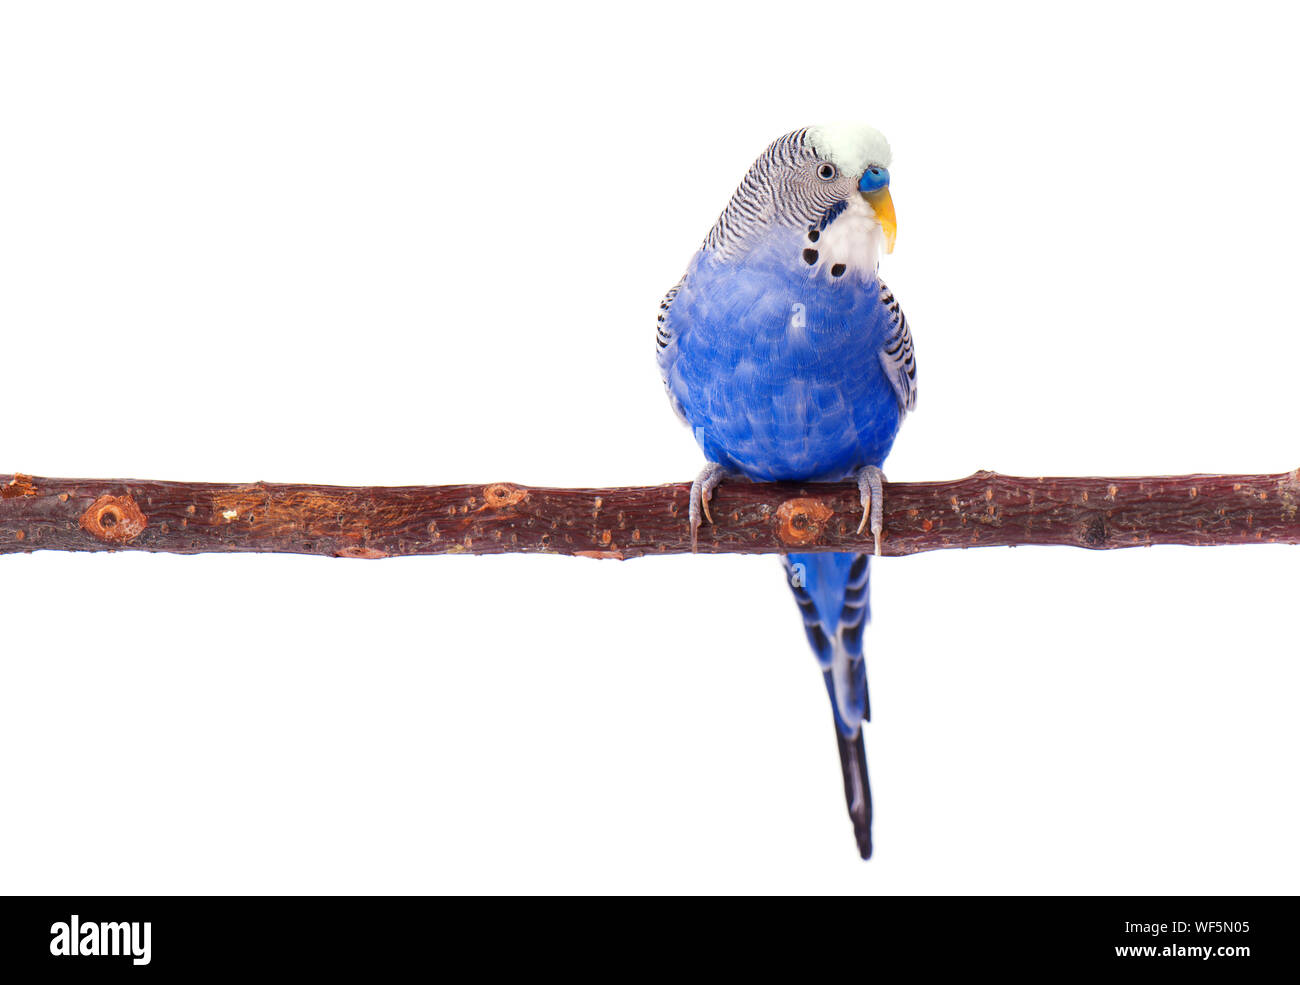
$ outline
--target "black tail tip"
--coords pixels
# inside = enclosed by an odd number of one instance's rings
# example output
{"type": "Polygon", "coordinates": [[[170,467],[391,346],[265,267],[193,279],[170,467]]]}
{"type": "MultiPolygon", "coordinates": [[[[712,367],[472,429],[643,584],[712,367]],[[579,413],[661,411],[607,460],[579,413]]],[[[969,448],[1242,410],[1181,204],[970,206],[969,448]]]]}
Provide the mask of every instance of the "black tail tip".
{"type": "Polygon", "coordinates": [[[862,860],[869,860],[872,856],[873,849],[870,831],[855,830],[855,836],[859,853],[862,860]]]}
{"type": "Polygon", "coordinates": [[[872,822],[872,802],[866,762],[865,744],[860,730],[851,738],[846,738],[836,726],[836,733],[843,774],[845,798],[860,856],[864,860],[870,859],[873,851],[871,832],[872,822]]]}

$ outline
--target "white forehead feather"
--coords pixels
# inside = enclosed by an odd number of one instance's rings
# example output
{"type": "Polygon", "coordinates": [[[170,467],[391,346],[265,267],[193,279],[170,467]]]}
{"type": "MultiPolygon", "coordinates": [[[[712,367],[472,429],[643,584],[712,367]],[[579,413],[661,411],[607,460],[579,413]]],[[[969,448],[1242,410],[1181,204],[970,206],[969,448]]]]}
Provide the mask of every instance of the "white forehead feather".
{"type": "Polygon", "coordinates": [[[841,123],[808,128],[808,139],[818,155],[831,161],[843,172],[850,174],[861,174],[871,163],[889,167],[891,160],[890,146],[883,134],[871,127],[861,124],[841,123]]]}

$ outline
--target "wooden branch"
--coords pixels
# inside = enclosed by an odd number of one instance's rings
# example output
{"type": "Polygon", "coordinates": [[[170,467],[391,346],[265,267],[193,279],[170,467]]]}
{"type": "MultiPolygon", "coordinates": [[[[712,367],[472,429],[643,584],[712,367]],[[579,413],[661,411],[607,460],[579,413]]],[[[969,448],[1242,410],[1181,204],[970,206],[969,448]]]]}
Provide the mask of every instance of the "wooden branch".
{"type": "MultiPolygon", "coordinates": [[[[689,552],[688,484],[600,489],[538,488],[507,484],[383,487],[348,487],[275,483],[231,484],[44,478],[17,474],[0,482],[0,554],[41,550],[87,551],[130,550],[179,553],[274,552],[365,558],[436,554],[550,553],[616,559],[689,552]]],[[[1300,469],[1269,475],[1197,475],[1127,478],[1020,478],[984,471],[956,481],[886,484],[883,555],[896,556],[938,549],[1037,544],[1105,549],[1162,544],[1205,546],[1248,543],[1300,543],[1300,469]]],[[[855,533],[861,515],[856,487],[849,484],[760,484],[728,480],[716,491],[712,504],[713,524],[703,524],[698,548],[701,553],[758,553],[867,549],[871,538],[855,533]]]]}

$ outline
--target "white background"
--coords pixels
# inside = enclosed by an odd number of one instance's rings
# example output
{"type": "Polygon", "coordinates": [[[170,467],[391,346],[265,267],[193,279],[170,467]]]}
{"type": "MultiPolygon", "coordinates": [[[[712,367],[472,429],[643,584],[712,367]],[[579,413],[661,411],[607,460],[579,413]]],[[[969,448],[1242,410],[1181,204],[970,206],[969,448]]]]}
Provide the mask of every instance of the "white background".
{"type": "MultiPolygon", "coordinates": [[[[0,470],[52,475],[353,483],[492,482],[604,486],[688,479],[702,459],[664,400],[653,360],[652,315],[753,158],[776,135],[818,121],[860,118],[891,138],[900,241],[882,269],[914,323],[922,395],[887,467],[892,479],[944,479],[984,468],[1029,475],[1288,470],[1298,465],[1297,174],[1295,24],[1280,5],[1021,7],[829,3],[527,6],[403,4],[5,4],[0,22],[0,470]]],[[[947,893],[1293,893],[1297,888],[1298,551],[1261,548],[940,552],[877,564],[869,648],[877,857],[859,862],[846,817],[826,695],[773,557],[670,557],[619,563],[536,556],[349,561],[289,556],[19,555],[0,557],[0,890],[21,893],[533,891],[947,893]]]]}

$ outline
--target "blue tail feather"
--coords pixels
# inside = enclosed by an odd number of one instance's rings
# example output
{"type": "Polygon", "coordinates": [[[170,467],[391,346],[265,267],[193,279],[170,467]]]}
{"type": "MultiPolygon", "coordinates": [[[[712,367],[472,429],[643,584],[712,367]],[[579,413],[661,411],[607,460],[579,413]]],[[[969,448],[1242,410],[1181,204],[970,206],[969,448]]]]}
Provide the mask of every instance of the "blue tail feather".
{"type": "Polygon", "coordinates": [[[806,634],[821,667],[835,721],[847,802],[861,856],[866,859],[871,853],[871,799],[861,727],[870,717],[862,634],[870,617],[869,594],[870,557],[865,554],[843,553],[790,554],[784,558],[788,580],[804,621],[806,634]]]}
{"type": "Polygon", "coordinates": [[[863,645],[863,631],[870,617],[869,600],[870,557],[866,554],[844,553],[790,554],[784,559],[791,588],[799,605],[809,641],[826,676],[828,690],[839,727],[846,737],[853,737],[862,722],[870,719],[863,645]]]}

